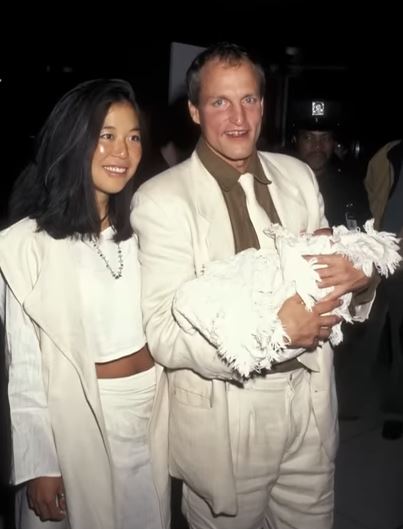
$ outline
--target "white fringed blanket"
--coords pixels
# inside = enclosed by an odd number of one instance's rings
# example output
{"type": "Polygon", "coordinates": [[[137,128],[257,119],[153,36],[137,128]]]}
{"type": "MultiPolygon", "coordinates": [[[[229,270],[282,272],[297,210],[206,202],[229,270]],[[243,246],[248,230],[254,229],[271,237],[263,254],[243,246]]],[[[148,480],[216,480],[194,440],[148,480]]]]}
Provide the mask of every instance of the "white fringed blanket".
{"type": "MultiPolygon", "coordinates": [[[[374,267],[384,277],[394,272],[400,261],[398,240],[392,233],[374,231],[372,219],[364,225],[365,232],[348,230],[345,226],[333,227],[333,235],[293,235],[279,225],[273,225],[266,234],[274,239],[275,250],[246,250],[226,260],[212,262],[207,265],[204,275],[181,286],[176,293],[172,307],[174,316],[183,330],[189,333],[199,332],[217,348],[218,354],[242,376],[247,377],[252,373],[271,366],[275,362],[281,362],[301,354],[301,349],[287,348],[289,339],[277,315],[280,308],[285,300],[296,293],[300,295],[309,311],[316,301],[328,294],[330,289],[321,289],[316,285],[320,279],[315,267],[315,260],[308,261],[302,256],[335,253],[347,256],[356,268],[361,268],[367,276],[371,275],[374,267]]],[[[349,322],[354,320],[348,309],[353,294],[343,295],[343,304],[333,312],[349,322]]],[[[335,346],[342,341],[341,323],[332,328],[330,340],[335,346]]]]}

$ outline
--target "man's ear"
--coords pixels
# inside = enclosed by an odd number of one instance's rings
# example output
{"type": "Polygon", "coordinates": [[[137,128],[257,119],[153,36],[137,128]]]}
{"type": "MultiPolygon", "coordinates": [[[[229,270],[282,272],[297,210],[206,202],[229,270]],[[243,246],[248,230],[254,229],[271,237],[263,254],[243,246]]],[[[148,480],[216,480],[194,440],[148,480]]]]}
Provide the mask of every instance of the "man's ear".
{"type": "Polygon", "coordinates": [[[200,125],[200,118],[198,108],[189,101],[188,102],[188,106],[191,118],[195,123],[200,125]]]}

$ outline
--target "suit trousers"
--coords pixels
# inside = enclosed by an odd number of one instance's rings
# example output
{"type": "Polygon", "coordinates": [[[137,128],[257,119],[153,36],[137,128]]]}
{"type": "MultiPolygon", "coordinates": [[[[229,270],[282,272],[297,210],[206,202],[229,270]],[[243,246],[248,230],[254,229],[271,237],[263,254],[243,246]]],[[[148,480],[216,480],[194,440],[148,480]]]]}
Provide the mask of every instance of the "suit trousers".
{"type": "Polygon", "coordinates": [[[232,458],[237,493],[238,511],[236,516],[214,515],[206,502],[185,484],[182,505],[183,511],[192,529],[331,529],[333,520],[334,492],[334,462],[328,458],[323,448],[316,423],[311,400],[310,372],[302,368],[291,372],[270,374],[248,381],[244,388],[228,383],[228,396],[232,458]]]}

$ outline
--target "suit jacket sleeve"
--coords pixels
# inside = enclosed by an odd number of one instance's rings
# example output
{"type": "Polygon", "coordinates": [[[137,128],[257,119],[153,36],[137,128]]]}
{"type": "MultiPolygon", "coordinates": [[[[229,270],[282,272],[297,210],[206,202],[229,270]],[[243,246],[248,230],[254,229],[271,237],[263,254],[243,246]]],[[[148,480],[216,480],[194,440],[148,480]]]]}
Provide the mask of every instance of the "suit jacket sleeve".
{"type": "Polygon", "coordinates": [[[159,363],[171,369],[191,369],[206,378],[220,378],[227,379],[236,377],[235,372],[218,357],[216,349],[198,332],[191,334],[184,332],[173,317],[172,310],[172,302],[177,289],[185,282],[195,278],[196,276],[192,238],[188,208],[176,197],[167,197],[157,202],[140,189],[134,196],[131,219],[134,229],[138,236],[140,249],[139,256],[142,268],[142,307],[146,334],[151,353],[159,363]]]}

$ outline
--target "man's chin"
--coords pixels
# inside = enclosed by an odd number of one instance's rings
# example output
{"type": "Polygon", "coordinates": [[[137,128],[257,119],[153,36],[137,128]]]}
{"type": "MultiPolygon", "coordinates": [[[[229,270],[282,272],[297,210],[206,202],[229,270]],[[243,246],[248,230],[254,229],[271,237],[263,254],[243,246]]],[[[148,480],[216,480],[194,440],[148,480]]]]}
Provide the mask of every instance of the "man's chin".
{"type": "Polygon", "coordinates": [[[315,157],[311,158],[307,158],[306,162],[311,168],[314,172],[319,172],[323,170],[326,165],[326,158],[322,157],[315,157]]]}
{"type": "Polygon", "coordinates": [[[241,161],[248,160],[252,155],[254,151],[250,148],[246,149],[238,150],[226,150],[225,154],[226,158],[232,161],[241,161]]]}

